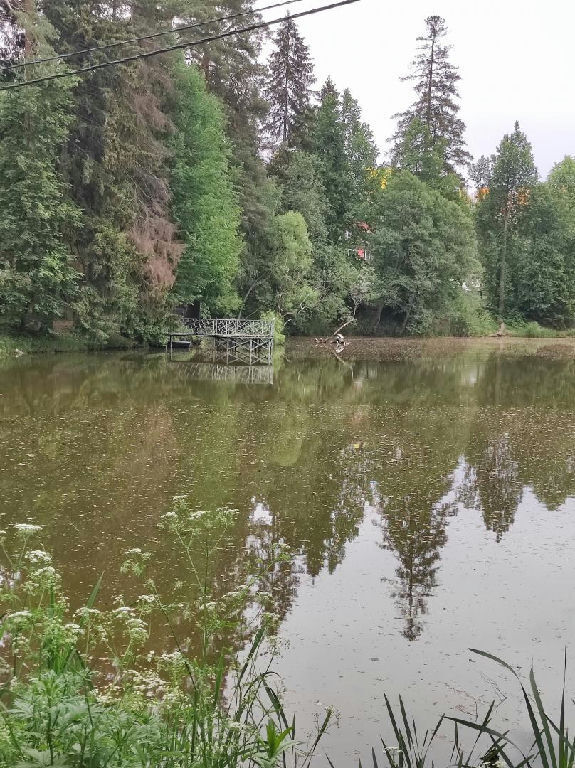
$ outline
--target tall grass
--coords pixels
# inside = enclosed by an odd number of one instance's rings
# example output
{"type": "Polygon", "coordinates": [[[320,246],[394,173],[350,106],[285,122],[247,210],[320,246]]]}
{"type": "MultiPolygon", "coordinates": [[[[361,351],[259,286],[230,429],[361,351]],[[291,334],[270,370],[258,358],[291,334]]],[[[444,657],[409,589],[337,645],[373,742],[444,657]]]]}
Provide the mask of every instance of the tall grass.
{"type": "MultiPolygon", "coordinates": [[[[389,768],[430,768],[435,765],[433,747],[441,728],[451,723],[453,729],[451,758],[448,765],[458,768],[525,768],[572,768],[575,764],[575,739],[570,736],[566,720],[566,692],[565,688],[566,656],[563,671],[563,687],[556,717],[552,717],[545,705],[535,677],[534,670],[530,669],[528,686],[524,684],[516,670],[497,656],[477,649],[470,649],[474,653],[492,661],[513,674],[519,684],[525,708],[525,718],[533,740],[526,753],[512,741],[508,731],[498,730],[493,723],[495,704],[491,704],[482,720],[476,721],[442,715],[432,732],[426,731],[423,738],[419,737],[416,723],[408,717],[403,700],[399,697],[399,711],[395,711],[386,696],[387,713],[396,744],[391,746],[382,739],[383,756],[389,768]],[[470,746],[465,747],[465,731],[473,734],[470,746]]],[[[372,749],[373,768],[379,768],[377,753],[372,749]]]]}
{"type": "Polygon", "coordinates": [[[37,526],[23,524],[1,534],[2,562],[0,589],[1,616],[0,763],[1,768],[36,768],[54,766],[76,768],[196,768],[237,768],[309,765],[330,719],[329,710],[310,746],[298,742],[295,718],[287,716],[271,665],[274,658],[260,654],[266,635],[265,620],[261,621],[247,652],[241,656],[216,646],[223,622],[229,622],[231,604],[238,607],[243,596],[253,593],[250,586],[214,605],[209,566],[226,524],[233,522],[233,514],[222,509],[214,513],[189,512],[181,499],[163,521],[165,535],[171,535],[182,553],[181,584],[197,582],[199,596],[186,604],[159,593],[152,578],[146,578],[147,553],[130,549],[123,569],[143,579],[147,592],[129,605],[99,608],[100,578],[82,608],[73,612],[49,552],[31,547],[40,532],[37,526]],[[161,653],[150,652],[148,643],[157,620],[172,628],[175,610],[187,614],[202,636],[200,652],[190,653],[191,641],[172,633],[169,647],[161,653]],[[195,558],[197,551],[208,558],[207,563],[195,558]]]}

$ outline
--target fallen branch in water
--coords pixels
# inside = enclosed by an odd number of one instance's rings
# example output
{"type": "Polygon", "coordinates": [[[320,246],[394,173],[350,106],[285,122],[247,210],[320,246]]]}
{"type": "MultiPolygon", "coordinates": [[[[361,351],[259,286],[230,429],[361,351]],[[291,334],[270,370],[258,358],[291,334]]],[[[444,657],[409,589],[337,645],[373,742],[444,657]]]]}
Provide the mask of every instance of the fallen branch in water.
{"type": "Polygon", "coordinates": [[[325,337],[315,338],[316,344],[332,344],[341,347],[341,351],[349,344],[345,342],[345,337],[340,332],[355,321],[355,317],[352,317],[335,330],[331,336],[325,337]]]}

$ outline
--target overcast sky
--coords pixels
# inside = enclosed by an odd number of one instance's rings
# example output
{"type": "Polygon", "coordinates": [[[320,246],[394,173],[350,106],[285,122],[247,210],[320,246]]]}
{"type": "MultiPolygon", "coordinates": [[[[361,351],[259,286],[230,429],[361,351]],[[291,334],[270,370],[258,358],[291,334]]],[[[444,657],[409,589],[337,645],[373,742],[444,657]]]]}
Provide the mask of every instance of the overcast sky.
{"type": "MultiPolygon", "coordinates": [[[[452,61],[460,68],[461,117],[466,121],[468,146],[474,157],[494,152],[503,134],[512,130],[517,119],[533,145],[536,165],[544,178],[553,165],[567,154],[575,154],[575,3],[571,0],[550,0],[534,2],[530,0],[434,0],[361,0],[356,4],[300,20],[299,27],[311,49],[319,82],[331,75],[339,88],[349,87],[362,106],[365,118],[372,127],[383,156],[387,150],[387,138],[393,133],[394,125],[391,115],[407,107],[413,98],[409,83],[401,83],[399,78],[407,73],[415,52],[416,37],[424,32],[424,18],[435,13],[446,18],[452,61]]],[[[329,0],[303,0],[291,12],[325,4],[329,0]]]]}

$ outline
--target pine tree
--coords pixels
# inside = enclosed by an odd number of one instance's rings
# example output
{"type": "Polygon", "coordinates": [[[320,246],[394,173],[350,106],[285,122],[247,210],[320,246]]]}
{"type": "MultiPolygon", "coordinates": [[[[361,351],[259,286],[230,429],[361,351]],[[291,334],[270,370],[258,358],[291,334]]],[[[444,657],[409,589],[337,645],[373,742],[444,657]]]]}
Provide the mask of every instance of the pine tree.
{"type": "Polygon", "coordinates": [[[264,127],[271,140],[272,146],[277,146],[282,143],[294,146],[298,144],[298,131],[302,130],[303,124],[310,108],[312,96],[312,87],[315,80],[309,50],[299,32],[294,20],[288,15],[279,28],[274,38],[275,49],[270,56],[264,92],[269,105],[269,113],[264,127]]]}
{"type": "Polygon", "coordinates": [[[415,118],[428,128],[434,146],[440,146],[443,152],[443,171],[450,174],[467,165],[471,158],[465,147],[464,131],[466,126],[458,116],[459,110],[457,84],[460,79],[457,69],[449,60],[450,47],[441,43],[447,31],[444,19],[438,16],[430,16],[425,21],[427,29],[426,35],[417,39],[420,44],[417,55],[412,65],[413,69],[412,73],[402,79],[415,82],[414,89],[418,97],[408,110],[394,116],[398,121],[398,128],[393,138],[394,144],[392,154],[394,164],[402,168],[402,153],[405,138],[415,118]]]}

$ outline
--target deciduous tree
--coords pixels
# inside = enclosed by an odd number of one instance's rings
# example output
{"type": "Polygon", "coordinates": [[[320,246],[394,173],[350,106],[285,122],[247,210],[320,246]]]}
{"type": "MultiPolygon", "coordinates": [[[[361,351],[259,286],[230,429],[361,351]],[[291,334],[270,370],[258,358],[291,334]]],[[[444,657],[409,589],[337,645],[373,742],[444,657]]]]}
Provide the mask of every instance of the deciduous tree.
{"type": "Polygon", "coordinates": [[[513,274],[509,274],[508,266],[517,260],[518,240],[518,227],[523,211],[529,204],[531,191],[538,179],[530,143],[516,121],[513,133],[505,135],[491,161],[483,164],[478,170],[483,177],[477,209],[477,220],[482,256],[485,268],[485,285],[489,304],[502,320],[510,307],[508,300],[513,284],[513,274]]]}

